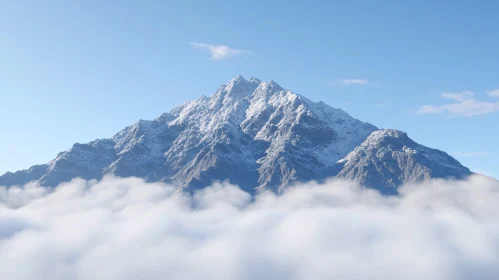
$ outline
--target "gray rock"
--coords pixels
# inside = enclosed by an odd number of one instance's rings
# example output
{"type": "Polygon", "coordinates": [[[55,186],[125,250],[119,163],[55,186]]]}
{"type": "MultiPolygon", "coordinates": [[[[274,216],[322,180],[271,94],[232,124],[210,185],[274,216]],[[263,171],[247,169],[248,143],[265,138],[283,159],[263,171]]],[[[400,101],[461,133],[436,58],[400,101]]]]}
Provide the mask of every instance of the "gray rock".
{"type": "Polygon", "coordinates": [[[469,170],[443,152],[422,146],[409,139],[405,133],[393,130],[379,130],[373,125],[353,118],[343,111],[329,106],[322,102],[317,103],[283,88],[273,81],[263,82],[255,78],[247,80],[240,75],[218,89],[210,98],[204,96],[180,106],[152,121],[141,120],[119,132],[110,139],[97,140],[86,144],[76,144],[70,149],[61,153],[51,162],[14,173],[7,173],[0,177],[0,185],[21,185],[34,180],[45,186],[55,186],[76,177],[87,179],[99,179],[108,174],[124,177],[132,176],[144,178],[148,181],[160,181],[174,184],[186,190],[193,190],[204,187],[218,180],[228,180],[251,192],[260,192],[267,189],[280,192],[291,184],[312,180],[320,181],[335,176],[351,179],[386,193],[394,193],[397,187],[408,182],[418,182],[433,178],[461,178],[470,174],[469,170]]]}
{"type": "Polygon", "coordinates": [[[399,185],[422,182],[434,178],[461,179],[471,174],[470,170],[462,165],[456,160],[444,152],[426,147],[415,142],[408,137],[407,134],[401,131],[389,129],[384,129],[373,132],[360,146],[356,148],[343,159],[339,161],[340,171],[337,176],[341,178],[351,179],[357,181],[365,186],[375,188],[386,194],[391,194],[396,193],[396,189],[399,185]]]}

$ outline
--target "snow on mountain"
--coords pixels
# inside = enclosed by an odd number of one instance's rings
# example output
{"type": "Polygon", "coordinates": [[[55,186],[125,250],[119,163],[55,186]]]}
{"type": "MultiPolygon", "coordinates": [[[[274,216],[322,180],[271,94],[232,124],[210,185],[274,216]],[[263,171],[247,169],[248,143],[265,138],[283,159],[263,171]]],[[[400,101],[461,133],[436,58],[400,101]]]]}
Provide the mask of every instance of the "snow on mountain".
{"type": "Polygon", "coordinates": [[[366,186],[374,187],[385,193],[395,193],[397,187],[403,184],[410,183],[415,183],[427,180],[431,178],[449,178],[460,179],[471,174],[470,170],[462,165],[456,160],[444,152],[426,147],[415,142],[411,139],[402,131],[390,129],[382,129],[374,132],[360,145],[338,162],[341,166],[341,170],[337,176],[341,178],[352,179],[366,186]]]}
{"type": "Polygon", "coordinates": [[[271,189],[279,192],[289,185],[301,181],[322,180],[336,175],[355,180],[381,190],[391,190],[406,182],[419,181],[434,177],[461,177],[471,172],[445,153],[422,146],[409,139],[405,133],[393,130],[378,130],[375,126],[355,119],[342,110],[331,107],[322,102],[315,102],[283,88],[273,81],[261,81],[255,78],[245,79],[240,75],[219,88],[211,97],[203,96],[193,101],[187,102],[151,121],[141,120],[119,132],[110,139],[97,140],[86,144],[76,144],[70,149],[61,153],[50,163],[14,173],[7,173],[0,177],[0,185],[24,184],[30,181],[38,181],[41,185],[53,186],[76,177],[88,179],[98,179],[107,174],[125,177],[130,176],[142,177],[149,181],[160,181],[172,183],[188,190],[205,187],[215,180],[228,180],[251,192],[271,189]]]}

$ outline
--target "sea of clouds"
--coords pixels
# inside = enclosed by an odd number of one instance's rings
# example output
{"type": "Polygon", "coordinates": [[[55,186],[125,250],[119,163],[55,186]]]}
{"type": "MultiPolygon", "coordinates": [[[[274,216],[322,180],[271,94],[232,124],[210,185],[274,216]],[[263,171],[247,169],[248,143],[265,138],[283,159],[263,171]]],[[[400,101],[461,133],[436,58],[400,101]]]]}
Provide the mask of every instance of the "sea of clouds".
{"type": "Polygon", "coordinates": [[[323,184],[310,183],[293,187],[281,195],[266,193],[254,198],[236,186],[225,183],[215,184],[191,195],[176,192],[173,187],[132,178],[124,179],[108,177],[100,181],[86,181],[77,179],[53,189],[43,188],[31,183],[22,187],[0,187],[0,280],[47,279],[204,279],[304,279],[499,279],[499,182],[484,176],[476,175],[463,182],[434,180],[422,186],[405,186],[399,196],[385,197],[374,191],[362,189],[351,182],[334,180],[323,184]]]}

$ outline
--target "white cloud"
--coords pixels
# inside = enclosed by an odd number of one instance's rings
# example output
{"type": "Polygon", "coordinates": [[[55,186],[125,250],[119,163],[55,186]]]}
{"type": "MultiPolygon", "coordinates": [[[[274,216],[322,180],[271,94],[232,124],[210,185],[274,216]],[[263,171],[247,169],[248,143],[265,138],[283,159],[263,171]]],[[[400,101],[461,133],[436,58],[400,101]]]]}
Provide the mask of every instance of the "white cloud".
{"type": "Polygon", "coordinates": [[[457,101],[463,101],[472,98],[474,95],[474,93],[470,91],[463,91],[465,92],[457,93],[443,93],[441,96],[441,97],[457,101]]]}
{"type": "Polygon", "coordinates": [[[492,97],[499,97],[499,89],[495,89],[497,90],[494,90],[487,92],[488,95],[492,97]]]}
{"type": "Polygon", "coordinates": [[[215,45],[203,43],[198,43],[192,42],[189,44],[197,48],[202,48],[207,50],[211,53],[211,57],[209,57],[213,60],[221,60],[247,53],[251,53],[250,51],[244,50],[234,49],[229,47],[225,45],[215,45]]]}
{"type": "Polygon", "coordinates": [[[329,83],[329,85],[338,85],[343,86],[360,85],[364,85],[368,84],[368,80],[366,79],[344,79],[335,81],[329,83]]]}
{"type": "Polygon", "coordinates": [[[482,151],[478,151],[480,152],[456,152],[452,153],[453,156],[460,157],[473,157],[485,155],[486,153],[482,151]]]}
{"type": "Polygon", "coordinates": [[[134,179],[106,178],[100,182],[75,180],[52,191],[32,185],[21,188],[0,188],[0,268],[2,279],[166,279],[277,279],[496,279],[499,272],[499,182],[479,175],[462,182],[434,180],[421,187],[406,186],[399,197],[385,197],[373,191],[366,191],[350,182],[332,181],[322,185],[312,183],[295,187],[280,195],[266,193],[252,200],[250,195],[231,185],[218,184],[191,195],[176,193],[171,186],[134,179]]]}
{"type": "Polygon", "coordinates": [[[469,91],[458,93],[445,93],[440,96],[444,98],[452,100],[455,102],[450,104],[438,105],[425,105],[419,108],[417,113],[422,114],[426,114],[447,113],[455,117],[469,117],[487,114],[497,112],[499,111],[499,102],[479,101],[474,98],[474,93],[469,91]]]}

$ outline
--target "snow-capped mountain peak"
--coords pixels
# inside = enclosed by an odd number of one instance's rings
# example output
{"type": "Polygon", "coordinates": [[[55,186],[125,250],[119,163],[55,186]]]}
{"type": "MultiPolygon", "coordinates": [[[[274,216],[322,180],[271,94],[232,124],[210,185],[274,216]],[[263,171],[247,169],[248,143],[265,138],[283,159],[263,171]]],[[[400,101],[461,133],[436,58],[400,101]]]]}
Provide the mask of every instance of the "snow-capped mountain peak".
{"type": "Polygon", "coordinates": [[[256,83],[260,84],[261,82],[262,81],[257,78],[253,77],[251,77],[248,81],[254,83],[256,83]]]}
{"type": "Polygon", "coordinates": [[[363,143],[357,147],[345,157],[337,162],[341,167],[338,177],[353,179],[367,186],[385,186],[382,188],[377,188],[386,193],[391,193],[395,192],[397,186],[408,183],[413,183],[423,181],[432,178],[455,178],[459,179],[471,174],[470,170],[462,165],[456,160],[444,152],[421,145],[410,139],[406,133],[399,130],[389,129],[383,129],[372,132],[363,143]]]}
{"type": "Polygon", "coordinates": [[[395,130],[379,130],[373,125],[353,118],[343,110],[334,108],[322,102],[314,102],[301,95],[285,89],[273,81],[261,81],[256,78],[246,79],[239,75],[223,85],[211,97],[204,96],[181,105],[151,121],[141,120],[127,127],[109,139],[96,140],[87,144],[76,144],[70,149],[61,153],[48,164],[0,176],[0,185],[23,184],[33,180],[43,185],[53,186],[76,177],[88,179],[99,178],[106,174],[142,177],[149,181],[164,181],[189,189],[199,188],[209,185],[215,180],[229,180],[250,191],[274,190],[280,192],[287,186],[300,181],[321,180],[335,176],[353,179],[388,193],[405,182],[419,181],[434,177],[458,177],[470,174],[469,170],[443,152],[422,146],[409,139],[405,133],[395,130]]]}

